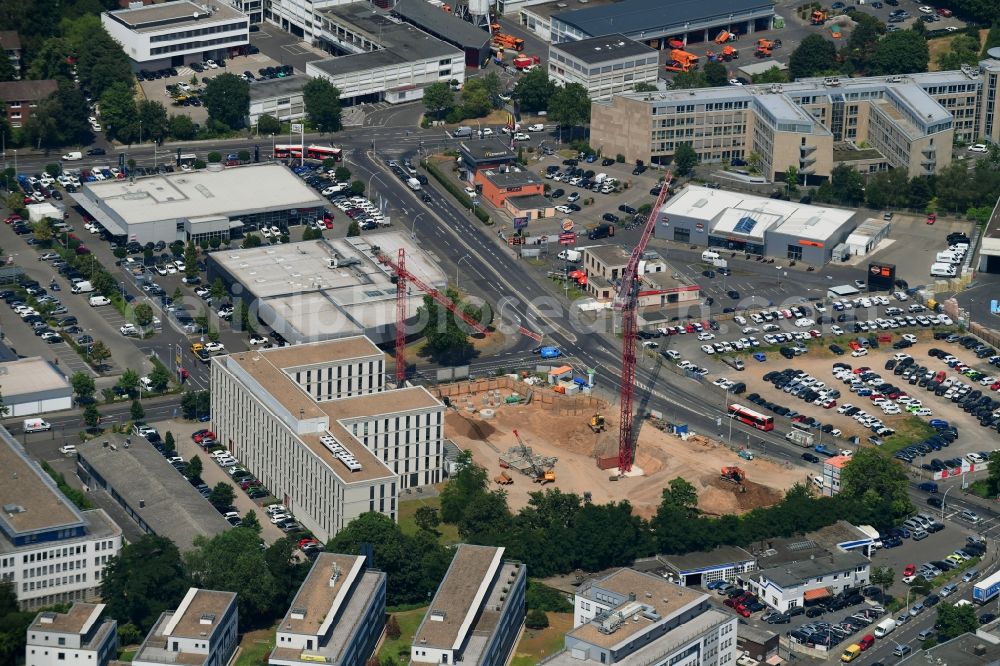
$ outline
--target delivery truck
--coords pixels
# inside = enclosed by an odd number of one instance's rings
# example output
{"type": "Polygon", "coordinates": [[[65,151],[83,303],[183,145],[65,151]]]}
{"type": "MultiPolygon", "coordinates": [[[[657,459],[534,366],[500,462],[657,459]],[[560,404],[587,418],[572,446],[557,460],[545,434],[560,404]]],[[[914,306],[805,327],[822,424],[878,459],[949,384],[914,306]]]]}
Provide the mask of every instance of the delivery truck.
{"type": "Polygon", "coordinates": [[[31,418],[23,421],[23,431],[26,433],[42,432],[51,430],[51,425],[42,419],[38,418],[31,418]]]}
{"type": "Polygon", "coordinates": [[[565,249],[560,252],[557,256],[561,260],[574,263],[581,261],[582,257],[582,252],[578,250],[565,249]]]}

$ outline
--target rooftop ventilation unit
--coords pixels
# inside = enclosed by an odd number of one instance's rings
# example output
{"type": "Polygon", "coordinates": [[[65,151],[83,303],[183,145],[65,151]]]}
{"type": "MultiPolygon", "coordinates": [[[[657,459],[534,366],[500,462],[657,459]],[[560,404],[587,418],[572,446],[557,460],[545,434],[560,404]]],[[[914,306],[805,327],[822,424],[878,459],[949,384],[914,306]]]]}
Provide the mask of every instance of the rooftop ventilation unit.
{"type": "Polygon", "coordinates": [[[214,613],[205,613],[200,616],[199,623],[203,625],[210,625],[215,622],[216,616],[214,613]]]}
{"type": "Polygon", "coordinates": [[[328,435],[324,435],[320,437],[321,443],[352,472],[361,471],[362,467],[358,460],[334,438],[328,435]]]}

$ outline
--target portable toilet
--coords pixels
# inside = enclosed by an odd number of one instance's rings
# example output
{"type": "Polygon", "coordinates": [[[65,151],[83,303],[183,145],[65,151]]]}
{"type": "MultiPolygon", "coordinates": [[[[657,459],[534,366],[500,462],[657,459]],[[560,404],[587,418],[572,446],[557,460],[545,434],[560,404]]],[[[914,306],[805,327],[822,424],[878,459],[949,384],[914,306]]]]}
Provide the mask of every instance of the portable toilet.
{"type": "Polygon", "coordinates": [[[596,370],[593,368],[588,368],[587,373],[587,385],[589,388],[593,388],[595,384],[596,376],[596,370]]]}

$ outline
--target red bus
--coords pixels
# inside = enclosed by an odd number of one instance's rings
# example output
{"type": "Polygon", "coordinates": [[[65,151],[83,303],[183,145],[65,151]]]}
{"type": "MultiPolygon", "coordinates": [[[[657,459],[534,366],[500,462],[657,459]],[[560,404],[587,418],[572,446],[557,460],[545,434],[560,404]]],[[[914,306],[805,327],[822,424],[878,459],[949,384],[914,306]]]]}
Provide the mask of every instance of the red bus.
{"type": "MultiPolygon", "coordinates": [[[[342,156],[342,150],[328,146],[310,145],[306,147],[305,159],[321,161],[327,159],[333,159],[339,162],[342,156]]],[[[288,159],[286,158],[298,159],[302,158],[302,144],[277,144],[274,147],[273,159],[288,159]]]]}
{"type": "Polygon", "coordinates": [[[277,159],[298,158],[302,157],[302,148],[301,144],[296,145],[278,144],[274,146],[273,158],[277,159]]]}
{"type": "Polygon", "coordinates": [[[737,404],[733,404],[728,407],[729,416],[760,430],[768,431],[773,430],[774,426],[773,417],[764,415],[744,407],[737,404]]]}

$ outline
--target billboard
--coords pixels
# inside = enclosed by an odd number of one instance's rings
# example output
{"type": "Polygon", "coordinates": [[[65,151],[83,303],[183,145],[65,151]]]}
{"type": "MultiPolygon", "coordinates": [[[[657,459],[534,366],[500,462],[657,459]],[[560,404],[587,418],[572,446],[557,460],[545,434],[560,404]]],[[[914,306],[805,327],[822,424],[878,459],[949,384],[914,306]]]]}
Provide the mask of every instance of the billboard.
{"type": "Polygon", "coordinates": [[[896,268],[894,264],[880,263],[873,262],[869,264],[868,271],[868,291],[893,291],[895,280],[895,272],[896,268]]]}

